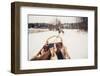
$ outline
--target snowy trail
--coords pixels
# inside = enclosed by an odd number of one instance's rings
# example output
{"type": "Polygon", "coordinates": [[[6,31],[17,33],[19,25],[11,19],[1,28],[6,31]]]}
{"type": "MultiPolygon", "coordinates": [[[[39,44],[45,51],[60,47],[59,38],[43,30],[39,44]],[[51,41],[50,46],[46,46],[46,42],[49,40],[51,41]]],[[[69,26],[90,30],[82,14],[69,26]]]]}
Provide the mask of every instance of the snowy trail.
{"type": "MultiPolygon", "coordinates": [[[[63,42],[66,47],[67,47],[69,55],[71,56],[71,60],[72,59],[87,58],[88,56],[88,33],[86,32],[79,32],[76,30],[72,30],[68,29],[70,30],[64,30],[64,34],[62,38],[63,38],[63,42]]],[[[40,50],[43,46],[45,43],[48,37],[49,39],[50,36],[57,35],[58,32],[56,31],[46,31],[48,32],[33,33],[29,33],[29,59],[30,59],[35,55],[36,55],[37,52],[40,51],[40,50]]]]}

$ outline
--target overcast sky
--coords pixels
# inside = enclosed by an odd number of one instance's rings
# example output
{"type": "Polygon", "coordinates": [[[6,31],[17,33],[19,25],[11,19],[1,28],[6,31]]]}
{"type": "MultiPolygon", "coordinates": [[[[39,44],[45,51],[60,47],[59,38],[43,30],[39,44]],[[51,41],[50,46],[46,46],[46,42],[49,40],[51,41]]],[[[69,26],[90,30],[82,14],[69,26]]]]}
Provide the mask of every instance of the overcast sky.
{"type": "Polygon", "coordinates": [[[62,24],[63,23],[75,23],[82,22],[82,17],[76,17],[62,16],[47,16],[37,15],[39,16],[35,15],[28,15],[28,23],[55,23],[56,19],[60,20],[62,24]]]}

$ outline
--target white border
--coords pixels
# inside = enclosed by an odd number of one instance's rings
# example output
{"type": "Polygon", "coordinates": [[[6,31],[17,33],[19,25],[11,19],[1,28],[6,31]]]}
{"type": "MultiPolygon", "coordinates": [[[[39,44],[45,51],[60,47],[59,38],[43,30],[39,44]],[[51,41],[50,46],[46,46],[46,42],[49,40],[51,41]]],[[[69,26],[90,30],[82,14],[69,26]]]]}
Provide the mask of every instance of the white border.
{"type": "Polygon", "coordinates": [[[94,11],[83,10],[65,9],[48,8],[35,7],[21,7],[20,10],[20,15],[21,19],[20,24],[20,32],[21,30],[20,39],[20,48],[21,46],[20,51],[20,69],[24,70],[27,69],[35,69],[50,68],[65,67],[70,67],[81,66],[94,65],[94,11]],[[27,14],[34,14],[49,15],[57,15],[72,16],[77,16],[88,17],[88,59],[78,59],[72,60],[74,59],[70,60],[56,60],[48,61],[50,60],[46,61],[28,61],[27,56],[28,58],[28,56],[27,52],[28,54],[27,48],[28,50],[27,44],[28,46],[27,39],[28,35],[27,31],[28,33],[27,22],[28,24],[27,19],[27,14]]]}

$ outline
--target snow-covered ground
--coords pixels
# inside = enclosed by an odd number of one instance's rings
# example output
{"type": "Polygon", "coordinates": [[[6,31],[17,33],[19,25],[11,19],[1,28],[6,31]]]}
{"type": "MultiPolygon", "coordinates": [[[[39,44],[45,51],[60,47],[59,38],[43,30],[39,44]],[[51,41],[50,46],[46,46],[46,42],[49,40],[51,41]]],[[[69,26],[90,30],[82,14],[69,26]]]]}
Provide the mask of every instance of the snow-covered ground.
{"type": "MultiPolygon", "coordinates": [[[[71,59],[72,59],[87,58],[88,56],[88,33],[83,31],[79,31],[74,29],[75,30],[68,29],[64,30],[64,33],[62,37],[63,41],[65,47],[67,47],[69,55],[70,55],[71,59]]],[[[56,31],[47,31],[45,32],[33,33],[29,33],[29,59],[30,59],[40,51],[40,50],[46,42],[47,38],[49,38],[49,37],[54,35],[58,35],[58,32],[56,31]]]]}

